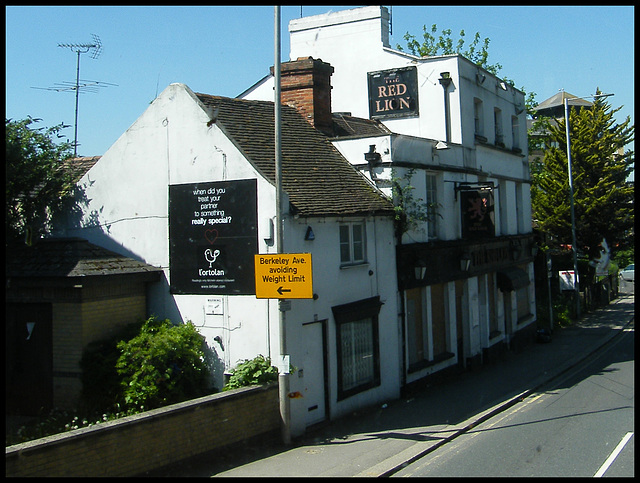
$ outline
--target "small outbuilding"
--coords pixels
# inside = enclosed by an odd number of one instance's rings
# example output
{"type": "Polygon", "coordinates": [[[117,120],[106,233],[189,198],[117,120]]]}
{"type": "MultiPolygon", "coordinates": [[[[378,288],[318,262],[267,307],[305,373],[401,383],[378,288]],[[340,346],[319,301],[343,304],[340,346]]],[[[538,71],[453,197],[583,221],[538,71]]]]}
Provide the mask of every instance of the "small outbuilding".
{"type": "Polygon", "coordinates": [[[72,408],[76,406],[82,389],[80,363],[83,350],[90,342],[106,338],[118,328],[144,318],[146,314],[146,284],[160,280],[163,270],[92,244],[81,238],[38,239],[32,246],[23,246],[8,253],[6,265],[5,379],[6,414],[31,416],[55,407],[72,408]]]}

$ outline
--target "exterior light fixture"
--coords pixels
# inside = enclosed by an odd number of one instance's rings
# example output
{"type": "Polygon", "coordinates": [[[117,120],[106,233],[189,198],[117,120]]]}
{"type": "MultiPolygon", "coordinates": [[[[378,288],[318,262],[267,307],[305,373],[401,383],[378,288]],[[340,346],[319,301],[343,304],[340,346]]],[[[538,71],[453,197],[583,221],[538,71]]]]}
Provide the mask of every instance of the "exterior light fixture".
{"type": "Polygon", "coordinates": [[[311,226],[308,226],[305,233],[304,240],[309,241],[311,241],[315,239],[315,236],[311,226]]]}
{"type": "Polygon", "coordinates": [[[369,148],[369,152],[365,153],[364,154],[365,159],[369,165],[371,167],[375,166],[379,166],[381,163],[381,154],[376,152],[376,145],[370,145],[369,148]]]}
{"type": "Polygon", "coordinates": [[[462,255],[460,262],[461,270],[465,272],[469,271],[471,263],[471,256],[469,252],[465,251],[462,255]]]}

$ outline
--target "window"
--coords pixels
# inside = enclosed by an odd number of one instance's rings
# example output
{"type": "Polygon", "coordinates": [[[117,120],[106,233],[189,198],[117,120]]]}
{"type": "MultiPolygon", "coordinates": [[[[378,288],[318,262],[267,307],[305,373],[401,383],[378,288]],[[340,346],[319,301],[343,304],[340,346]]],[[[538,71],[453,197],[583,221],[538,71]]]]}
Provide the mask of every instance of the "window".
{"type": "Polygon", "coordinates": [[[436,222],[438,217],[437,208],[438,204],[437,191],[437,179],[436,175],[427,173],[426,176],[426,195],[427,213],[429,218],[427,222],[428,238],[433,239],[437,238],[437,224],[436,222]]]}
{"type": "Polygon", "coordinates": [[[381,304],[378,296],[332,308],[336,324],[338,368],[338,400],[344,399],[360,392],[380,385],[380,371],[378,329],[378,316],[381,304]]]}
{"type": "Polygon", "coordinates": [[[520,149],[519,136],[520,138],[519,129],[519,122],[518,117],[514,116],[513,115],[511,119],[512,139],[512,149],[515,151],[520,149]]]}
{"type": "Polygon", "coordinates": [[[474,121],[475,135],[482,137],[484,136],[483,127],[483,104],[481,100],[477,98],[474,98],[474,121]]]}
{"type": "Polygon", "coordinates": [[[428,314],[426,295],[427,287],[420,287],[409,289],[405,292],[406,298],[407,344],[409,372],[417,371],[435,362],[439,362],[453,356],[448,351],[448,344],[446,326],[447,321],[446,314],[446,284],[436,284],[429,287],[431,300],[430,324],[427,320],[428,314]]]}
{"type": "Polygon", "coordinates": [[[366,232],[364,223],[350,223],[339,225],[340,247],[340,260],[342,265],[365,263],[366,259],[366,232]]]}
{"type": "Polygon", "coordinates": [[[495,145],[498,146],[504,147],[503,127],[502,124],[502,111],[498,108],[494,108],[494,116],[495,138],[495,145]]]}

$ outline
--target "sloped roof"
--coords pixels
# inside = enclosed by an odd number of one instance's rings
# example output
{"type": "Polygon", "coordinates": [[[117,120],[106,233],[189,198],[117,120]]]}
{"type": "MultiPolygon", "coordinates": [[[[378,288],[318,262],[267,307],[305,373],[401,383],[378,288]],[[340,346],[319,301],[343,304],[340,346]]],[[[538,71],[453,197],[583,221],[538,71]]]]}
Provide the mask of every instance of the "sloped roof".
{"type": "MultiPolygon", "coordinates": [[[[293,108],[282,105],[281,116],[282,175],[283,190],[288,194],[294,212],[302,216],[340,216],[364,214],[393,214],[393,204],[373,186],[345,159],[325,136],[314,128],[293,108]]],[[[273,102],[229,98],[197,93],[197,97],[215,116],[214,120],[238,147],[246,157],[266,178],[275,183],[275,165],[274,106],[273,102]]]]}
{"type": "Polygon", "coordinates": [[[70,158],[65,161],[65,168],[70,170],[74,173],[76,182],[80,180],[84,174],[96,164],[102,156],[92,156],[90,157],[80,157],[70,158]]]}
{"type": "Polygon", "coordinates": [[[356,117],[343,113],[332,113],[335,137],[364,137],[389,135],[393,133],[383,124],[377,120],[373,120],[356,117]]]}
{"type": "Polygon", "coordinates": [[[161,269],[116,253],[90,243],[86,239],[76,238],[49,238],[39,240],[32,246],[20,246],[11,250],[11,256],[7,257],[6,268],[6,277],[80,277],[110,275],[135,274],[161,272],[161,269]]]}
{"type": "Polygon", "coordinates": [[[593,105],[593,103],[564,91],[560,91],[560,92],[538,104],[534,109],[538,114],[549,115],[555,117],[564,117],[564,100],[569,98],[569,105],[575,107],[589,107],[593,105]]]}

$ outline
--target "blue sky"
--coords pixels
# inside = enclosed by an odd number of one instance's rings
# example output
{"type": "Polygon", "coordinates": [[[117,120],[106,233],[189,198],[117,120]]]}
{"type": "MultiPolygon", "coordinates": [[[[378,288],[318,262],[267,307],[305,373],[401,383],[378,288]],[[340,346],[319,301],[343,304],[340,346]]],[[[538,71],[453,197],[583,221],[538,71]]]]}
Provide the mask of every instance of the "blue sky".
{"type": "MultiPolygon", "coordinates": [[[[72,126],[63,132],[72,141],[74,135],[75,93],[42,89],[65,83],[75,84],[77,55],[69,49],[58,47],[59,43],[87,44],[93,41],[92,33],[99,36],[104,49],[95,61],[88,53],[80,56],[80,79],[113,84],[79,95],[78,155],[101,155],[126,131],[163,89],[173,82],[184,83],[196,92],[235,97],[267,74],[274,61],[274,6],[112,7],[88,7],[6,6],[6,118],[41,117],[40,126],[52,126],[62,122],[72,126]]],[[[621,123],[628,115],[634,124],[634,8],[630,6],[538,7],[501,6],[491,7],[393,6],[391,45],[404,44],[403,35],[409,32],[420,38],[423,26],[437,25],[439,30],[450,28],[456,41],[460,30],[465,30],[467,42],[477,32],[490,39],[489,62],[502,64],[501,75],[515,81],[516,87],[535,93],[539,103],[563,89],[577,96],[586,96],[601,91],[616,94],[607,100],[615,108],[623,106],[616,116],[621,123]]],[[[282,6],[282,61],[289,60],[288,22],[292,19],[341,10],[356,6],[282,6]]]]}

